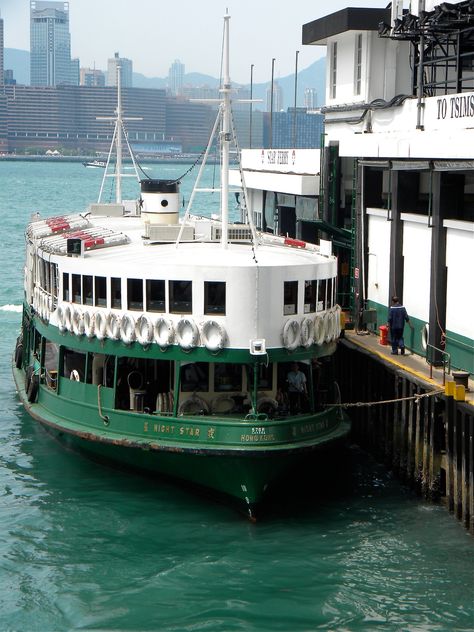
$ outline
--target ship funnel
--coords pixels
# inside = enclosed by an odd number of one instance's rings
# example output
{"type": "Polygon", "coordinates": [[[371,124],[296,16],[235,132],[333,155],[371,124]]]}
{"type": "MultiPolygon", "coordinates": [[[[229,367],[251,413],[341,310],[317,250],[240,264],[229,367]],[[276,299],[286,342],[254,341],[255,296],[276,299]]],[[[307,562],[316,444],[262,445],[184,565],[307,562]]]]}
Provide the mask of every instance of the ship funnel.
{"type": "Polygon", "coordinates": [[[153,179],[148,179],[140,181],[141,189],[141,214],[144,220],[145,224],[162,225],[167,225],[178,224],[179,220],[179,183],[176,181],[153,179]]]}

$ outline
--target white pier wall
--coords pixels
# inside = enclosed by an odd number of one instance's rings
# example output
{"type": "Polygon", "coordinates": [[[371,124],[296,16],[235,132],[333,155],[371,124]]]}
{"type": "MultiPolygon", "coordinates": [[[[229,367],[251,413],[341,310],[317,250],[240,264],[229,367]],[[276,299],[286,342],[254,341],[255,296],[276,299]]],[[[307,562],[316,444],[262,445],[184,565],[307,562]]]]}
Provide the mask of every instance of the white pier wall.
{"type": "Polygon", "coordinates": [[[368,223],[368,273],[367,296],[368,300],[386,306],[389,295],[389,286],[390,250],[389,246],[390,242],[390,230],[391,224],[387,219],[387,210],[381,209],[367,208],[368,223]]]}
{"type": "Polygon", "coordinates": [[[431,248],[431,231],[428,225],[428,218],[425,216],[405,213],[400,216],[404,223],[403,234],[404,277],[403,282],[403,301],[409,315],[425,322],[429,322],[430,288],[431,248]]]}
{"type": "Polygon", "coordinates": [[[446,262],[448,270],[447,285],[446,329],[457,333],[470,339],[474,339],[474,293],[472,289],[472,272],[474,268],[474,224],[469,222],[450,220],[445,220],[444,225],[447,229],[446,262]]]}

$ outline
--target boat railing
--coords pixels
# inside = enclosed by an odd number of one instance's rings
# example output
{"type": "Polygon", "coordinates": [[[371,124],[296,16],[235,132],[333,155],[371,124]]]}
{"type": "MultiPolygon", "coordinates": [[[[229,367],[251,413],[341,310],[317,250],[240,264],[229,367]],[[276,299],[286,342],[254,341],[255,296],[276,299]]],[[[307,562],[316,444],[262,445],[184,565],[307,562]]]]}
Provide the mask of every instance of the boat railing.
{"type": "Polygon", "coordinates": [[[447,352],[430,344],[426,344],[426,361],[429,365],[430,369],[430,380],[433,376],[433,366],[437,367],[438,366],[442,365],[443,373],[443,380],[442,384],[445,385],[446,374],[450,374],[451,370],[451,355],[447,352]],[[439,356],[442,356],[440,361],[439,356]]]}

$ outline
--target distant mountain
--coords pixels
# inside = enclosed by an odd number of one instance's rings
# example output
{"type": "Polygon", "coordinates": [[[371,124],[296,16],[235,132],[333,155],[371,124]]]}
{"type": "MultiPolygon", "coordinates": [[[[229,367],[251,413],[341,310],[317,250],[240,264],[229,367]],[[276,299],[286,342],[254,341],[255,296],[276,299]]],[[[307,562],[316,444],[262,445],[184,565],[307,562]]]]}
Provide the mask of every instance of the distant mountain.
{"type": "Polygon", "coordinates": [[[30,83],[30,55],[29,51],[10,48],[4,48],[4,66],[5,70],[9,69],[13,70],[14,77],[18,84],[27,85],[30,83]]]}
{"type": "MultiPolygon", "coordinates": [[[[326,63],[325,58],[321,58],[306,68],[298,72],[297,99],[297,106],[304,106],[304,92],[306,88],[314,88],[317,93],[317,106],[324,104],[325,94],[325,77],[326,63]]],[[[4,69],[12,69],[17,83],[29,85],[30,79],[30,52],[18,49],[5,48],[4,69]]],[[[133,73],[133,87],[150,88],[167,88],[167,78],[149,77],[139,73],[133,73]]],[[[283,91],[283,110],[294,105],[294,73],[277,80],[283,91]]],[[[184,82],[189,85],[200,86],[207,85],[211,87],[216,87],[220,84],[218,79],[208,75],[194,72],[185,74],[184,82]]],[[[266,92],[271,82],[253,84],[253,98],[262,100],[262,104],[255,104],[255,109],[266,110],[266,92]]]]}

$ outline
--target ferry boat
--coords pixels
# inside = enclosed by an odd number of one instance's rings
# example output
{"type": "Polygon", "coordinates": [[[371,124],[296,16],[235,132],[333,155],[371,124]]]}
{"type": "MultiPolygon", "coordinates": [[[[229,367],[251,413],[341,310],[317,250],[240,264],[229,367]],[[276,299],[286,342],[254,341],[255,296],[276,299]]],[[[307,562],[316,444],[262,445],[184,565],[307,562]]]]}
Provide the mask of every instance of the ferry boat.
{"type": "MultiPolygon", "coordinates": [[[[13,371],[19,396],[29,414],[59,438],[93,456],[180,479],[235,500],[251,520],[267,489],[274,487],[306,459],[318,459],[317,452],[344,444],[350,429],[332,373],[332,360],[341,330],[340,307],[336,304],[337,262],[329,241],[316,245],[293,238],[256,231],[251,212],[244,211],[241,223],[229,222],[229,155],[234,136],[231,115],[231,87],[229,75],[229,16],[224,17],[224,76],[221,102],[213,133],[220,128],[221,170],[220,218],[195,216],[190,212],[204,166],[200,170],[184,218],[180,220],[179,182],[143,178],[139,200],[133,207],[118,200],[113,204],[92,204],[86,212],[32,221],[26,231],[25,293],[22,324],[15,352],[13,371]]],[[[241,181],[243,199],[246,195],[245,182],[241,181]]],[[[204,157],[210,152],[212,137],[204,157]]]]}

